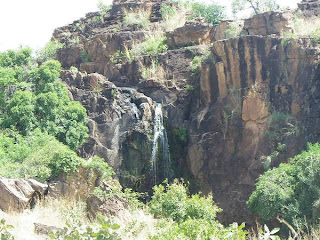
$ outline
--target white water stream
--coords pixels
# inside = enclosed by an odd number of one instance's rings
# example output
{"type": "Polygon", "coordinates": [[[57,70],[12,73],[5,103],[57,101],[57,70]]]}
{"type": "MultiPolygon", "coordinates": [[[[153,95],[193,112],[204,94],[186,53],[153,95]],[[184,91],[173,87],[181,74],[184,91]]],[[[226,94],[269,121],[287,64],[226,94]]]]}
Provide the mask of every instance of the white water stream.
{"type": "Polygon", "coordinates": [[[163,123],[163,118],[162,105],[158,103],[156,105],[154,121],[154,133],[152,150],[151,169],[153,176],[154,184],[158,184],[157,183],[158,176],[162,176],[164,177],[163,181],[166,178],[169,178],[170,172],[170,162],[171,162],[168,142],[167,133],[163,123]],[[163,148],[159,148],[159,143],[160,145],[163,148]],[[159,170],[160,170],[164,171],[160,173],[159,170]]]}

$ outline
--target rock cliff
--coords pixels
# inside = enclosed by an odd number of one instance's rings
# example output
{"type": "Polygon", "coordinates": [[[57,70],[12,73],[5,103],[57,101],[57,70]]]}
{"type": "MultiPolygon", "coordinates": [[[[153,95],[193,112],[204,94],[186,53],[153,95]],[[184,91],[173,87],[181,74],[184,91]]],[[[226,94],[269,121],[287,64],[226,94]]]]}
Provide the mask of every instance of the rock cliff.
{"type": "MultiPolygon", "coordinates": [[[[99,155],[113,166],[122,184],[138,190],[148,190],[152,184],[152,152],[154,133],[155,102],[162,103],[171,154],[171,165],[172,175],[176,177],[192,177],[205,193],[213,191],[215,200],[225,211],[220,217],[225,223],[235,221],[246,221],[250,223],[251,218],[245,204],[259,175],[269,168],[286,161],[305,147],[307,142],[319,140],[319,116],[320,86],[318,80],[320,76],[318,43],[309,37],[283,42],[280,36],[282,32],[292,32],[292,14],[288,12],[271,12],[255,16],[251,19],[246,20],[240,37],[225,39],[225,33],[231,21],[223,21],[218,25],[211,26],[198,19],[184,23],[172,31],[166,33],[169,50],[151,56],[147,54],[140,55],[131,60],[123,54],[150,37],[150,32],[156,32],[163,21],[160,11],[160,4],[167,4],[180,8],[170,2],[161,0],[140,2],[132,1],[115,1],[111,10],[107,14],[92,13],[70,25],[57,29],[52,37],[66,45],[57,52],[57,58],[66,70],[62,72],[62,80],[67,83],[73,98],[81,102],[87,109],[89,116],[90,137],[78,153],[84,156],[99,155]],[[122,22],[127,11],[140,11],[148,11],[150,24],[147,30],[135,25],[126,25],[122,22]],[[155,74],[146,76],[145,70],[156,66],[155,74]],[[67,70],[72,66],[79,68],[80,72],[67,70]]],[[[306,1],[302,4],[313,4],[306,1]]]]}

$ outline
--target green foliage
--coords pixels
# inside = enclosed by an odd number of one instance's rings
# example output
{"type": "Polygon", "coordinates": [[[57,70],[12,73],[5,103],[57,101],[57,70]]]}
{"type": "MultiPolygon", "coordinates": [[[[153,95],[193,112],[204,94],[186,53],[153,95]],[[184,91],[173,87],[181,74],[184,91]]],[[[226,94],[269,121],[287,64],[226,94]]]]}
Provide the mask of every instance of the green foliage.
{"type": "Polygon", "coordinates": [[[96,239],[97,240],[120,240],[119,233],[118,235],[117,231],[120,227],[120,225],[112,223],[110,220],[106,220],[102,217],[98,217],[98,223],[99,224],[86,226],[79,223],[80,224],[73,224],[75,225],[67,224],[67,226],[63,230],[53,233],[53,232],[49,234],[50,239],[67,240],[84,240],[82,239],[92,240],[96,239]]]}
{"type": "Polygon", "coordinates": [[[87,51],[85,50],[83,50],[81,54],[81,59],[83,63],[91,62],[91,59],[87,51]]]}
{"type": "Polygon", "coordinates": [[[215,219],[217,213],[221,211],[217,206],[213,204],[212,196],[210,195],[206,197],[200,195],[200,193],[190,196],[187,190],[187,186],[182,182],[175,180],[173,184],[168,185],[166,181],[163,185],[153,187],[154,194],[149,204],[150,212],[154,214],[158,217],[169,218],[161,222],[157,232],[149,239],[156,240],[183,239],[187,240],[198,239],[227,239],[242,240],[246,239],[246,231],[243,230],[245,224],[239,226],[235,223],[226,228],[217,221],[215,219]]]}
{"type": "Polygon", "coordinates": [[[205,197],[201,197],[200,194],[189,196],[186,185],[182,182],[176,181],[172,184],[167,184],[165,181],[163,185],[156,186],[153,188],[154,192],[152,199],[149,204],[150,212],[157,216],[169,218],[179,222],[183,221],[189,218],[202,219],[210,221],[215,219],[217,213],[221,211],[218,207],[213,204],[212,196],[205,197]]]}
{"type": "Polygon", "coordinates": [[[277,10],[281,7],[277,4],[277,1],[275,0],[233,0],[232,3],[232,11],[235,16],[238,12],[248,9],[252,9],[255,14],[263,13],[264,12],[277,10]]]}
{"type": "Polygon", "coordinates": [[[294,121],[294,120],[291,115],[284,113],[276,111],[273,111],[270,117],[269,123],[269,127],[266,133],[267,136],[270,142],[274,144],[281,141],[287,137],[294,135],[296,135],[299,131],[299,130],[296,125],[298,124],[294,121]]]}
{"type": "Polygon", "coordinates": [[[37,61],[40,63],[42,63],[51,59],[54,59],[56,56],[57,50],[58,50],[64,47],[64,44],[56,41],[50,41],[50,42],[46,44],[44,48],[40,49],[37,53],[37,61]]]}
{"type": "Polygon", "coordinates": [[[88,169],[99,172],[102,176],[102,180],[103,180],[107,179],[115,174],[113,170],[105,160],[99,157],[95,156],[92,159],[86,162],[85,162],[83,166],[88,169]]]}
{"type": "Polygon", "coordinates": [[[42,131],[54,136],[60,141],[68,145],[73,149],[77,149],[84,141],[87,136],[88,129],[86,125],[87,121],[87,117],[86,110],[77,102],[70,100],[66,86],[57,80],[60,76],[61,65],[58,61],[52,60],[48,60],[38,67],[32,67],[26,68],[26,66],[21,67],[24,73],[20,73],[20,66],[15,64],[12,60],[17,59],[17,64],[31,62],[27,54],[24,61],[21,57],[16,57],[11,53],[4,53],[0,56],[14,56],[10,58],[6,57],[3,65],[12,67],[6,67],[0,66],[0,96],[1,100],[0,107],[0,127],[5,128],[12,128],[17,130],[24,135],[27,135],[36,128],[40,128],[42,131]]]}
{"type": "Polygon", "coordinates": [[[147,38],[144,42],[143,42],[134,46],[130,51],[133,56],[137,57],[143,55],[157,55],[162,52],[166,51],[168,48],[166,41],[166,37],[162,36],[155,36],[147,38]]]}
{"type": "Polygon", "coordinates": [[[207,5],[208,4],[205,4],[197,2],[191,2],[190,5],[191,9],[191,13],[190,18],[203,17],[208,23],[217,24],[221,21],[220,20],[226,17],[225,11],[225,7],[217,4],[212,1],[212,3],[207,5]]]}
{"type": "Polygon", "coordinates": [[[129,205],[132,210],[140,208],[141,208],[145,205],[138,199],[146,194],[136,192],[129,188],[126,188],[122,189],[122,187],[118,181],[113,181],[113,182],[109,184],[108,189],[104,189],[103,186],[98,187],[94,189],[93,194],[98,197],[103,201],[105,201],[111,198],[116,196],[121,197],[127,200],[129,205]]]}
{"type": "Polygon", "coordinates": [[[160,7],[160,11],[159,11],[163,19],[167,20],[172,17],[176,15],[177,13],[177,9],[173,6],[166,4],[162,3],[160,7]]]}
{"type": "Polygon", "coordinates": [[[298,37],[295,33],[287,32],[283,37],[281,41],[281,45],[285,47],[286,46],[287,46],[292,39],[297,39],[298,37]]]}
{"type": "Polygon", "coordinates": [[[203,60],[203,56],[195,56],[192,61],[191,69],[192,73],[193,76],[198,77],[199,77],[200,73],[200,70],[201,64],[203,60]]]}
{"type": "Polygon", "coordinates": [[[13,240],[14,238],[12,234],[10,233],[10,229],[14,228],[13,227],[12,225],[8,225],[4,219],[1,219],[0,222],[0,239],[3,240],[13,240]]]}
{"type": "Polygon", "coordinates": [[[145,29],[148,25],[149,27],[150,22],[149,17],[150,17],[150,13],[149,12],[140,10],[141,11],[135,12],[125,12],[125,16],[123,20],[123,23],[126,25],[138,25],[140,28],[145,29]]]}
{"type": "Polygon", "coordinates": [[[186,144],[188,140],[187,137],[187,129],[184,127],[179,127],[181,128],[174,129],[173,132],[174,135],[177,136],[178,139],[181,143],[186,144]]]}
{"type": "Polygon", "coordinates": [[[231,38],[240,36],[240,34],[242,30],[242,25],[238,22],[230,22],[225,32],[226,39],[227,38],[231,38]]]}
{"type": "Polygon", "coordinates": [[[78,73],[77,72],[79,71],[77,67],[71,66],[70,69],[70,71],[78,73]]]}
{"type": "Polygon", "coordinates": [[[5,52],[0,53],[0,66],[3,67],[9,67],[13,68],[17,66],[19,67],[26,66],[30,65],[32,58],[31,54],[32,52],[31,48],[23,48],[21,47],[17,50],[9,50],[5,52]]]}
{"type": "Polygon", "coordinates": [[[116,51],[116,53],[110,57],[110,61],[115,64],[122,64],[123,60],[124,54],[121,50],[117,50],[119,51],[116,51]]]}
{"type": "Polygon", "coordinates": [[[14,132],[10,131],[7,133],[0,133],[0,176],[11,178],[35,178],[43,182],[63,172],[63,173],[76,172],[83,161],[83,159],[79,158],[76,153],[53,137],[38,131],[32,132],[26,137],[14,132]]]}
{"type": "Polygon", "coordinates": [[[187,84],[187,86],[186,84],[184,88],[187,90],[191,90],[190,91],[194,90],[194,86],[189,84],[187,84]]]}
{"type": "Polygon", "coordinates": [[[280,230],[279,228],[275,228],[271,230],[269,229],[267,225],[264,225],[264,230],[260,229],[259,230],[259,239],[267,240],[271,239],[269,240],[280,240],[280,237],[276,235],[280,230]]]}
{"type": "Polygon", "coordinates": [[[305,217],[309,221],[317,222],[319,218],[320,214],[318,203],[320,198],[320,145],[316,144],[313,145],[309,144],[309,150],[303,152],[292,159],[289,164],[282,164],[277,168],[268,171],[262,176],[260,178],[256,185],[256,189],[249,198],[248,205],[249,209],[253,212],[258,213],[260,218],[265,221],[273,218],[279,215],[283,219],[290,223],[303,228],[305,221],[305,217]]]}
{"type": "Polygon", "coordinates": [[[107,12],[111,10],[112,6],[110,4],[106,4],[101,0],[99,1],[97,6],[100,11],[102,14],[106,14],[107,12]]]}

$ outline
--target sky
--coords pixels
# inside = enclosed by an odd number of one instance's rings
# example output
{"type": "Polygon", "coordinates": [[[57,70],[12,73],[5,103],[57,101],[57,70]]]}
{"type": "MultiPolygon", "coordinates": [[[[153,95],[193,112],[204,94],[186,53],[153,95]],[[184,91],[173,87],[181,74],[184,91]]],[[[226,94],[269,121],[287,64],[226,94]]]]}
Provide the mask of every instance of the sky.
{"type": "MultiPolygon", "coordinates": [[[[38,49],[44,46],[50,39],[55,28],[67,25],[80,18],[85,16],[86,13],[96,11],[99,0],[2,0],[0,11],[0,51],[4,51],[10,49],[15,49],[21,46],[29,46],[34,49],[38,49]]],[[[289,6],[295,8],[296,4],[300,0],[277,0],[283,6],[289,6]]],[[[229,6],[232,0],[217,0],[215,1],[223,5],[229,6]]],[[[104,0],[103,3],[111,3],[111,0],[104,0]]]]}

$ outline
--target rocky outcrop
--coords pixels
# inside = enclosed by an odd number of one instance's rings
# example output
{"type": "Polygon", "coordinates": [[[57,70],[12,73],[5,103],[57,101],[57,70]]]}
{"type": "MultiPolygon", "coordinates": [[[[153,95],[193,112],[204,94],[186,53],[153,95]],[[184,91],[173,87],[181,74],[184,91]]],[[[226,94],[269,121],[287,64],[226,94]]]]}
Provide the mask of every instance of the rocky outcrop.
{"type": "Polygon", "coordinates": [[[153,129],[153,118],[154,104],[151,99],[131,88],[119,88],[107,80],[104,76],[97,74],[91,74],[87,75],[70,71],[66,71],[62,73],[62,80],[68,84],[74,99],[81,102],[88,112],[89,118],[89,138],[80,150],[80,154],[85,157],[90,157],[94,155],[102,157],[113,167],[121,182],[136,189],[145,188],[148,184],[147,180],[150,167],[151,149],[153,129]],[[131,174],[140,180],[136,182],[131,179],[131,174]]]}
{"type": "MultiPolygon", "coordinates": [[[[110,163],[123,185],[142,191],[150,189],[151,181],[150,164],[152,148],[153,126],[155,102],[162,103],[165,121],[169,139],[172,167],[176,177],[191,176],[199,182],[200,189],[205,193],[213,191],[216,202],[225,210],[220,217],[223,222],[228,223],[234,221],[250,223],[250,216],[246,207],[246,202],[253,189],[256,180],[265,170],[263,160],[277,150],[278,143],[287,146],[271,161],[271,168],[283,162],[303,149],[308,141],[318,141],[320,134],[319,123],[320,109],[319,98],[320,86],[318,80],[320,75],[318,46],[310,39],[291,40],[288,44],[282,44],[279,35],[284,32],[292,31],[292,14],[288,12],[269,12],[257,15],[245,21],[243,36],[225,40],[228,21],[222,21],[219,26],[210,26],[200,21],[192,21],[170,33],[167,33],[170,50],[155,56],[137,56],[129,61],[124,55],[114,58],[115,52],[129,50],[133,44],[143,42],[148,36],[146,32],[129,26],[122,28],[121,21],[124,15],[123,9],[146,9],[151,11],[150,19],[156,24],[162,19],[159,13],[159,4],[165,1],[115,1],[113,8],[100,22],[94,21],[97,15],[93,14],[66,27],[56,30],[54,37],[67,45],[57,53],[57,57],[66,69],[73,65],[80,68],[82,72],[62,71],[62,81],[67,83],[73,99],[80,101],[88,111],[90,135],[89,139],[79,151],[82,156],[87,157],[98,155],[110,163]],[[192,62],[195,57],[202,59],[200,68],[192,62]],[[276,119],[276,124],[270,121],[276,119]]],[[[94,212],[104,211],[100,207],[104,208],[105,202],[94,197],[90,200],[98,204],[94,212]]]]}
{"type": "Polygon", "coordinates": [[[225,32],[227,28],[230,21],[223,21],[219,24],[212,26],[206,22],[203,18],[197,18],[186,22],[185,25],[172,31],[167,33],[167,39],[168,47],[172,49],[202,44],[206,44],[211,43],[215,41],[225,39],[225,32]]]}
{"type": "Polygon", "coordinates": [[[293,14],[291,11],[277,12],[270,11],[270,12],[263,13],[255,15],[251,18],[245,20],[243,29],[242,34],[249,35],[255,35],[266,36],[274,34],[276,35],[280,35],[286,32],[293,32],[293,14]]]}
{"type": "Polygon", "coordinates": [[[68,199],[81,200],[85,200],[94,189],[100,185],[101,175],[97,171],[81,167],[78,172],[70,173],[67,175],[61,174],[55,179],[50,181],[48,186],[47,195],[49,197],[55,199],[64,197],[68,199]]]}
{"type": "MultiPolygon", "coordinates": [[[[276,143],[286,144],[286,149],[279,158],[273,160],[272,167],[293,156],[303,149],[306,139],[313,140],[315,135],[307,137],[308,132],[318,133],[319,129],[312,123],[318,120],[319,107],[312,104],[318,101],[319,51],[310,39],[293,40],[286,46],[281,45],[281,39],[269,37],[248,36],[220,41],[213,44],[212,51],[212,56],[203,62],[201,68],[199,103],[195,105],[192,115],[192,123],[189,134],[188,159],[188,165],[193,174],[201,183],[202,188],[208,192],[213,191],[216,201],[223,208],[226,215],[220,215],[222,221],[227,222],[231,219],[238,221],[250,218],[246,209],[246,202],[254,186],[255,181],[264,170],[263,159],[274,151],[276,151],[276,143]],[[274,133],[270,128],[270,119],[274,119],[282,113],[295,121],[282,123],[286,129],[277,140],[271,137],[274,133]]],[[[282,126],[278,126],[277,131],[281,131],[282,126]]]]}
{"type": "Polygon", "coordinates": [[[17,179],[8,179],[0,177],[0,209],[7,212],[10,211],[17,211],[21,212],[26,209],[34,206],[36,202],[43,198],[48,186],[37,181],[32,179],[27,180],[17,179]]]}
{"type": "Polygon", "coordinates": [[[318,0],[302,0],[302,2],[298,4],[299,11],[300,9],[302,13],[305,17],[312,17],[319,16],[320,14],[320,1],[318,0]]]}

